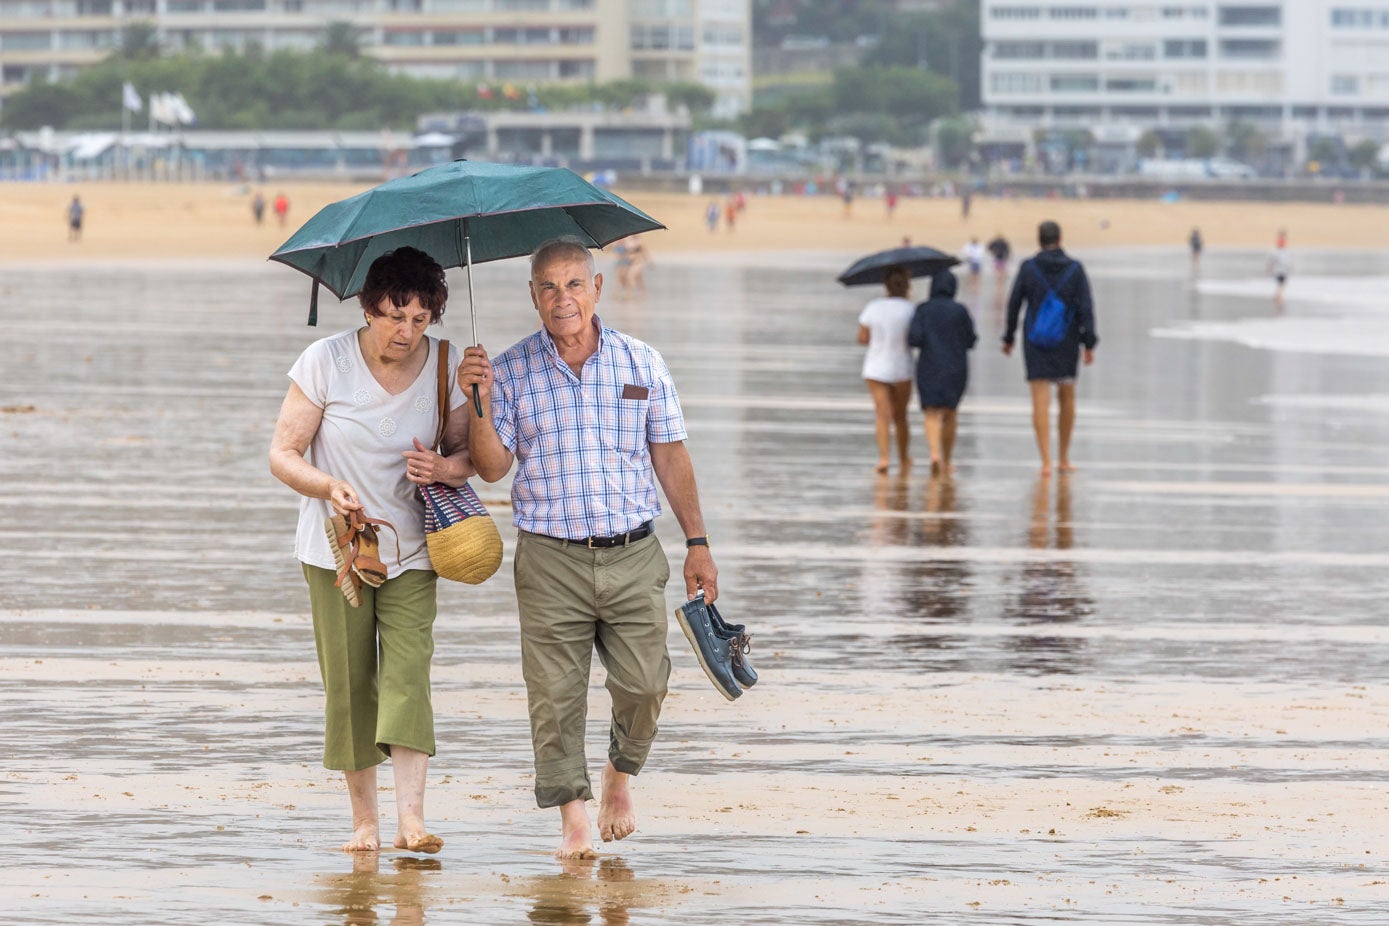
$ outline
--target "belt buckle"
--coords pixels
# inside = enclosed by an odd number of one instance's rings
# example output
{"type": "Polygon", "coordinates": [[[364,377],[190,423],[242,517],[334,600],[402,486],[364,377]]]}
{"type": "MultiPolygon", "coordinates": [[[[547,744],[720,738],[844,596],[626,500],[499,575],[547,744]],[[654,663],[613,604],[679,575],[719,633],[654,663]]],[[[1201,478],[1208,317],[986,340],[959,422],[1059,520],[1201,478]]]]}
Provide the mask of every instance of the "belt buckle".
{"type": "Polygon", "coordinates": [[[595,537],[591,536],[585,541],[587,546],[591,550],[595,549],[594,541],[595,537]]]}

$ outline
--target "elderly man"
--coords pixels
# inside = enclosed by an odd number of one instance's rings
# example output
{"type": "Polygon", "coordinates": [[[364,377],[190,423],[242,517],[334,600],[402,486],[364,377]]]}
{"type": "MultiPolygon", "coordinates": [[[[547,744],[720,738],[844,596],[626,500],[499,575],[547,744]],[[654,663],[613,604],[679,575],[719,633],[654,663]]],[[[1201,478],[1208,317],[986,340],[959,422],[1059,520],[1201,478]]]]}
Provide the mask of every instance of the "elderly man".
{"type": "Polygon", "coordinates": [[[485,414],[470,427],[470,452],[480,476],[492,483],[518,464],[511,497],[518,536],[514,569],[535,762],[535,793],[539,807],[560,807],[562,830],[559,858],[595,856],[586,801],[593,797],[584,750],[587,696],[592,650],[597,649],[612,700],[609,758],[603,772],[598,827],[603,842],[625,838],[637,829],[629,779],[641,770],[653,742],[670,669],[664,588],[671,570],[651,523],[661,512],[656,483],[660,483],[686,538],[685,589],[690,600],[702,590],[709,602],[717,597],[717,571],[708,545],[681,410],[670,374],[658,351],[603,324],[595,314],[603,283],[589,251],[580,242],[560,239],[541,246],[531,257],[530,295],[542,327],[491,361],[482,346],[468,348],[457,379],[464,388],[478,386],[485,414]]]}

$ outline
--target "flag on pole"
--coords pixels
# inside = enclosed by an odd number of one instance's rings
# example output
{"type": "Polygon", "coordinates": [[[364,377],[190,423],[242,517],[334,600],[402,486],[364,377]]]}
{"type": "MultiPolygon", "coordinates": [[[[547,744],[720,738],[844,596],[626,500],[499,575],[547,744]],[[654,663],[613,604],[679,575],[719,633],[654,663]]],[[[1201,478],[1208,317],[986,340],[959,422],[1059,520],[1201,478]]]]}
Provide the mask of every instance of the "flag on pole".
{"type": "Polygon", "coordinates": [[[181,93],[174,93],[169,95],[169,102],[177,122],[183,125],[191,125],[197,121],[195,114],[181,93]]]}
{"type": "Polygon", "coordinates": [[[166,125],[173,125],[177,123],[178,119],[172,99],[172,94],[162,93],[156,93],[150,95],[150,111],[153,122],[166,125]]]}
{"type": "Polygon", "coordinates": [[[141,97],[130,82],[126,81],[123,85],[122,91],[123,95],[123,104],[125,109],[134,112],[139,112],[143,106],[141,97]]]}

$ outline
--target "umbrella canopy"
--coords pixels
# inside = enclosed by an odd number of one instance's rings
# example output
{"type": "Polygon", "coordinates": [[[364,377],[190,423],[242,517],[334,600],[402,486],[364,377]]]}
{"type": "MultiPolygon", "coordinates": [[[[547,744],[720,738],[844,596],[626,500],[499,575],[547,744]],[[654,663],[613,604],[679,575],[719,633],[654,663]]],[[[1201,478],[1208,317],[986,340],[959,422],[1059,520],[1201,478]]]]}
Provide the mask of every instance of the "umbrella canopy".
{"type": "Polygon", "coordinates": [[[666,227],[619,197],[584,180],[571,170],[459,160],[386,182],[360,194],[324,207],[269,257],[303,271],[342,300],[360,292],[372,261],[386,252],[405,245],[419,248],[447,268],[530,254],[540,243],[562,236],[574,237],[589,247],[601,247],[630,235],[666,227]]]}
{"type": "Polygon", "coordinates": [[[882,283],[888,270],[898,266],[905,267],[912,277],[929,276],[960,263],[959,259],[930,247],[920,246],[910,246],[886,250],[861,258],[838,276],[838,281],[846,286],[877,283],[882,283]]]}

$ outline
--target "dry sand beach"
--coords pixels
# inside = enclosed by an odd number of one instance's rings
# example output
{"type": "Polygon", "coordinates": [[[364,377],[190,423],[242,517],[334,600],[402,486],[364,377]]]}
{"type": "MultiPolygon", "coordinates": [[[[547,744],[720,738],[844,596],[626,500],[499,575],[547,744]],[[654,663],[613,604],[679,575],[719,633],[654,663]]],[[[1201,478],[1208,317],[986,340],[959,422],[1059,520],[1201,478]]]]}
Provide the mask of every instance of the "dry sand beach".
{"type": "MultiPolygon", "coordinates": [[[[1381,923],[1389,900],[1389,780],[1383,760],[1389,715],[1389,457],[1389,387],[1375,310],[1389,267],[1389,228],[1372,208],[976,200],[969,224],[953,201],[905,201],[892,224],[866,199],[846,222],[836,199],[755,199],[732,235],[702,229],[702,197],[632,196],[672,230],[652,235],[647,299],[605,294],[604,319],[661,347],[680,385],[729,619],[750,622],[761,684],[731,705],[713,692],[674,626],[672,688],[649,769],[636,782],[641,831],[593,863],[563,867],[550,858],[555,820],[534,808],[510,565],[483,587],[442,586],[434,682],[441,752],[431,766],[427,816],[447,843],[439,857],[340,855],[348,809],[340,778],[319,768],[321,698],[304,590],[291,554],[295,498],[266,473],[265,452],[290,362],[311,339],[353,324],[354,307],[325,304],[321,330],[305,329],[306,277],[262,259],[316,208],[350,189],[291,185],[290,228],[253,227],[246,192],[230,187],[90,185],[0,187],[0,432],[6,605],[0,606],[0,705],[10,757],[0,775],[0,907],[14,923],[608,923],[1381,923]],[[1000,304],[990,282],[966,294],[980,329],[954,481],[873,473],[872,423],[852,328],[867,291],[840,289],[832,278],[855,254],[913,239],[948,248],[1002,229],[1025,254],[1041,217],[1056,217],[1094,277],[1102,340],[1096,365],[1082,375],[1076,476],[1038,481],[1020,365],[996,354],[1000,304]],[[1300,255],[1284,316],[1273,315],[1260,252],[1283,225],[1300,255]],[[89,206],[85,240],[67,245],[62,207],[75,190],[89,206]],[[1183,241],[1198,223],[1211,249],[1201,280],[1190,280],[1183,241]],[[1337,350],[1300,350],[1301,325],[1340,332],[1337,350]],[[1347,289],[1345,301],[1317,300],[1332,280],[1347,289]]],[[[507,345],[533,326],[520,260],[478,268],[480,323],[488,346],[507,345]]],[[[607,739],[597,670],[589,737],[595,761],[607,739]]],[[[505,485],[481,488],[512,546],[505,485]]],[[[444,335],[466,338],[458,275],[444,335]]],[[[670,516],[658,526],[668,550],[679,550],[670,516]]]]}

